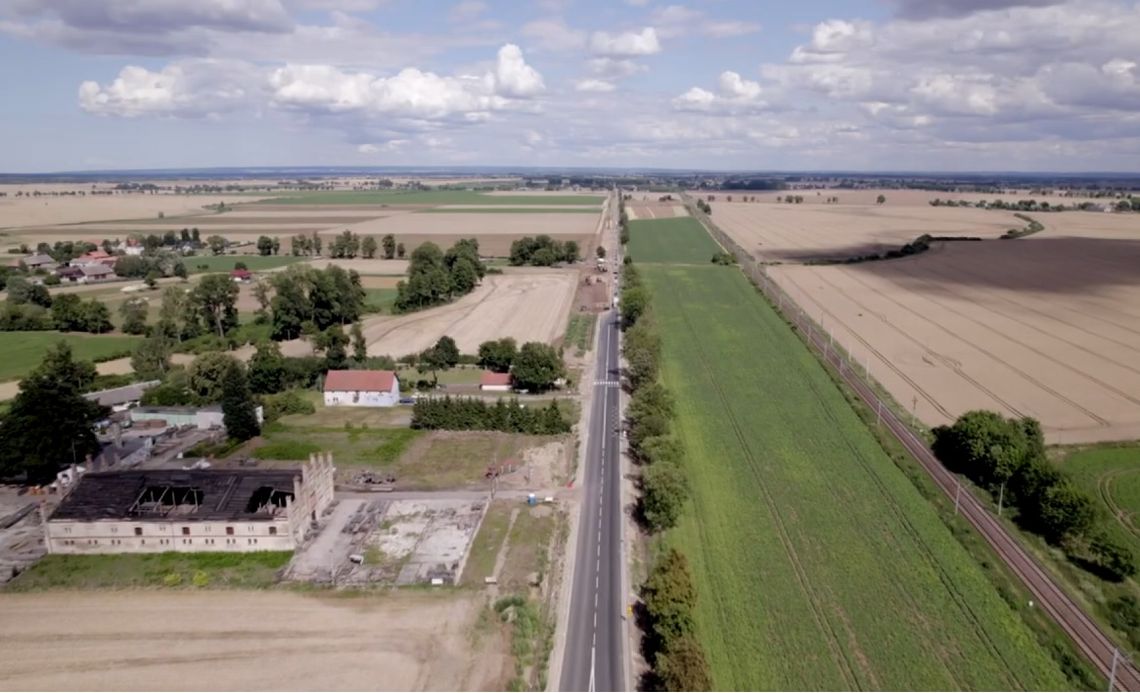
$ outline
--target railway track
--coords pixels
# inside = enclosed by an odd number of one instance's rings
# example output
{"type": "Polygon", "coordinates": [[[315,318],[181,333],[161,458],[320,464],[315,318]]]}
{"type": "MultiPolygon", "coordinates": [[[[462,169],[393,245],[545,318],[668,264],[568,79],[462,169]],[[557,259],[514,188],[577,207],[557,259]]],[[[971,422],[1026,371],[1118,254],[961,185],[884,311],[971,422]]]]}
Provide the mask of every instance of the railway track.
{"type": "Polygon", "coordinates": [[[968,491],[963,492],[957,478],[942,465],[929,448],[850,367],[840,354],[833,348],[827,333],[811,324],[791,296],[778,287],[754,259],[704,215],[694,212],[690,205],[690,211],[721,244],[736,251],[745,272],[774,304],[779,303],[779,293],[791,308],[780,312],[795,325],[827,363],[835,368],[843,380],[865,404],[873,409],[895,438],[904,446],[948,497],[955,500],[957,510],[984,538],[1007,566],[1023,583],[1034,597],[1034,603],[1044,610],[1068,636],[1083,655],[1109,683],[1109,690],[1140,691],[1140,671],[1122,655],[1118,656],[1117,646],[1021,545],[990,511],[968,491]]]}
{"type": "Polygon", "coordinates": [[[1050,615],[1084,655],[1106,679],[1113,678],[1116,684],[1110,690],[1140,691],[1140,672],[1122,656],[1117,658],[1115,644],[1019,543],[988,509],[969,492],[962,492],[958,479],[938,461],[924,441],[918,438],[849,367],[840,354],[830,347],[829,338],[819,329],[809,330],[803,318],[792,311],[791,319],[813,346],[866,404],[876,411],[893,436],[909,451],[948,497],[955,499],[959,511],[986,540],[1006,564],[1022,581],[1033,595],[1036,603],[1050,615]]]}

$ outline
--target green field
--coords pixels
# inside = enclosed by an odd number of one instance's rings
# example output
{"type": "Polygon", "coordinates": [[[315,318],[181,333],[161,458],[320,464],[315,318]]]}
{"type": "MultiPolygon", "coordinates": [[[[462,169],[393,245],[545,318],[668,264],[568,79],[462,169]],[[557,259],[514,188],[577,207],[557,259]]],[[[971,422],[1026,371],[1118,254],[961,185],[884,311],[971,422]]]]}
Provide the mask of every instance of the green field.
{"type": "Polygon", "coordinates": [[[677,217],[677,218],[629,221],[630,235],[629,254],[636,263],[679,263],[702,264],[710,263],[713,255],[721,250],[696,219],[689,217],[677,217]]]}
{"type": "Polygon", "coordinates": [[[1112,538],[1131,550],[1134,555],[1140,556],[1140,445],[1115,445],[1080,450],[1071,454],[1064,459],[1061,465],[1080,486],[1100,502],[1107,521],[1103,525],[1112,538]]]}
{"type": "Polygon", "coordinates": [[[365,313],[376,313],[391,314],[398,292],[396,288],[370,288],[365,290],[365,313]]]}
{"type": "Polygon", "coordinates": [[[223,552],[91,555],[47,555],[4,588],[13,591],[32,591],[48,589],[67,589],[72,590],[146,588],[162,587],[183,589],[220,588],[235,588],[248,589],[269,587],[277,581],[277,574],[286,566],[292,555],[292,551],[262,551],[258,552],[227,553],[223,552]]]}
{"type": "Polygon", "coordinates": [[[539,206],[560,205],[579,205],[600,206],[604,200],[603,196],[561,195],[554,193],[547,195],[489,195],[481,192],[462,190],[442,190],[438,191],[340,191],[301,193],[285,197],[266,200],[256,204],[350,205],[354,204],[423,205],[449,205],[453,204],[539,206]]]}
{"type": "Polygon", "coordinates": [[[689,555],[698,589],[697,636],[707,650],[717,690],[839,690],[844,689],[929,690],[1054,690],[1070,688],[1061,671],[901,470],[887,457],[819,363],[737,269],[717,267],[669,267],[642,266],[664,342],[663,376],[677,400],[676,432],[686,446],[693,499],[689,513],[666,539],[689,555]]]}
{"type": "Polygon", "coordinates": [[[77,333],[63,333],[52,331],[32,332],[0,332],[0,353],[3,357],[0,361],[0,382],[19,379],[39,365],[46,350],[60,341],[65,341],[71,346],[75,357],[80,360],[94,361],[129,355],[137,343],[141,341],[140,337],[116,335],[96,335],[77,333]]]}
{"type": "Polygon", "coordinates": [[[236,262],[243,262],[250,271],[262,271],[286,266],[304,260],[304,258],[285,255],[271,256],[249,255],[222,255],[220,256],[192,256],[184,258],[183,261],[189,273],[193,274],[207,272],[228,272],[234,270],[236,262]],[[205,269],[201,268],[205,264],[205,269]]]}
{"type": "Polygon", "coordinates": [[[478,207],[468,208],[431,208],[421,210],[417,213],[440,214],[468,214],[475,213],[498,214],[557,214],[570,213],[599,214],[599,209],[593,207],[585,208],[580,207],[572,208],[556,208],[540,207],[518,208],[478,207]]]}

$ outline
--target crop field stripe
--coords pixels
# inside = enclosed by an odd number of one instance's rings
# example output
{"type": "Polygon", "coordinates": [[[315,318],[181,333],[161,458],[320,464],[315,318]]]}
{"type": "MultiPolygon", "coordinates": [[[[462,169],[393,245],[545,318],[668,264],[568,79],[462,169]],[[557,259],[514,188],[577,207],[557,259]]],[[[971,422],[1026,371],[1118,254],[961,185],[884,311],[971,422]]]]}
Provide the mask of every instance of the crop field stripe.
{"type": "MultiPolygon", "coordinates": [[[[415,192],[358,191],[341,191],[302,193],[265,200],[264,204],[283,205],[353,205],[357,204],[382,205],[434,205],[457,204],[519,206],[581,205],[601,206],[605,198],[601,196],[579,195],[491,195],[479,192],[459,190],[442,190],[415,192]]],[[[262,204],[255,201],[252,205],[262,204]]]]}
{"type": "Polygon", "coordinates": [[[699,586],[698,636],[707,643],[717,689],[945,688],[1063,688],[1065,680],[907,479],[882,452],[812,356],[736,270],[710,266],[645,268],[665,342],[664,376],[678,399],[678,433],[689,451],[695,515],[686,518],[669,539],[688,551],[699,586]]]}
{"type": "Polygon", "coordinates": [[[431,208],[419,210],[415,213],[432,214],[600,214],[601,208],[590,207],[558,208],[542,207],[520,208],[474,207],[472,208],[431,208]]]}
{"type": "Polygon", "coordinates": [[[688,263],[705,265],[710,263],[713,255],[723,249],[707,234],[699,222],[691,217],[672,217],[629,221],[630,234],[629,254],[637,263],[688,263]]]}

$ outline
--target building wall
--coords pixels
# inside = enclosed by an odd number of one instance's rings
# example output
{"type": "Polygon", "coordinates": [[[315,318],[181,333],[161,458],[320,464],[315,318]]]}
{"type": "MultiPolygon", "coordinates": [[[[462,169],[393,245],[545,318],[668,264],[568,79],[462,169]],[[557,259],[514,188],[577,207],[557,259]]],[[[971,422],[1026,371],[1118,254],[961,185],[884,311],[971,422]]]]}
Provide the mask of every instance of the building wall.
{"type": "Polygon", "coordinates": [[[398,380],[394,380],[392,389],[388,391],[324,391],[324,402],[326,406],[353,406],[376,407],[391,407],[399,403],[399,387],[398,380]]]}
{"type": "Polygon", "coordinates": [[[297,545],[301,544],[308,535],[316,521],[320,519],[334,500],[335,470],[331,453],[323,453],[310,456],[310,461],[301,467],[301,476],[294,479],[294,499],[289,508],[289,531],[297,545]]]}
{"type": "Polygon", "coordinates": [[[273,518],[232,522],[212,521],[208,522],[180,520],[176,518],[125,520],[99,520],[95,521],[49,520],[46,526],[45,538],[49,553],[76,554],[191,552],[293,550],[296,544],[289,530],[289,520],[285,512],[273,518]]]}

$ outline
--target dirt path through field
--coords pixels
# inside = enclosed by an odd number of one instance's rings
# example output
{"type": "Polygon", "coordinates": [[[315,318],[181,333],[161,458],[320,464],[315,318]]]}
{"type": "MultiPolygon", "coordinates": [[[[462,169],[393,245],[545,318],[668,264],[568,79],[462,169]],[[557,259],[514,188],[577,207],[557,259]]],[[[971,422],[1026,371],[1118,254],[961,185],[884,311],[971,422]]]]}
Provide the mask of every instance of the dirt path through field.
{"type": "Polygon", "coordinates": [[[13,594],[0,597],[0,688],[11,690],[490,690],[503,688],[509,663],[502,650],[505,644],[495,636],[481,638],[473,651],[471,633],[483,601],[477,595],[405,593],[356,598],[304,595],[288,592],[131,592],[13,594]]]}

